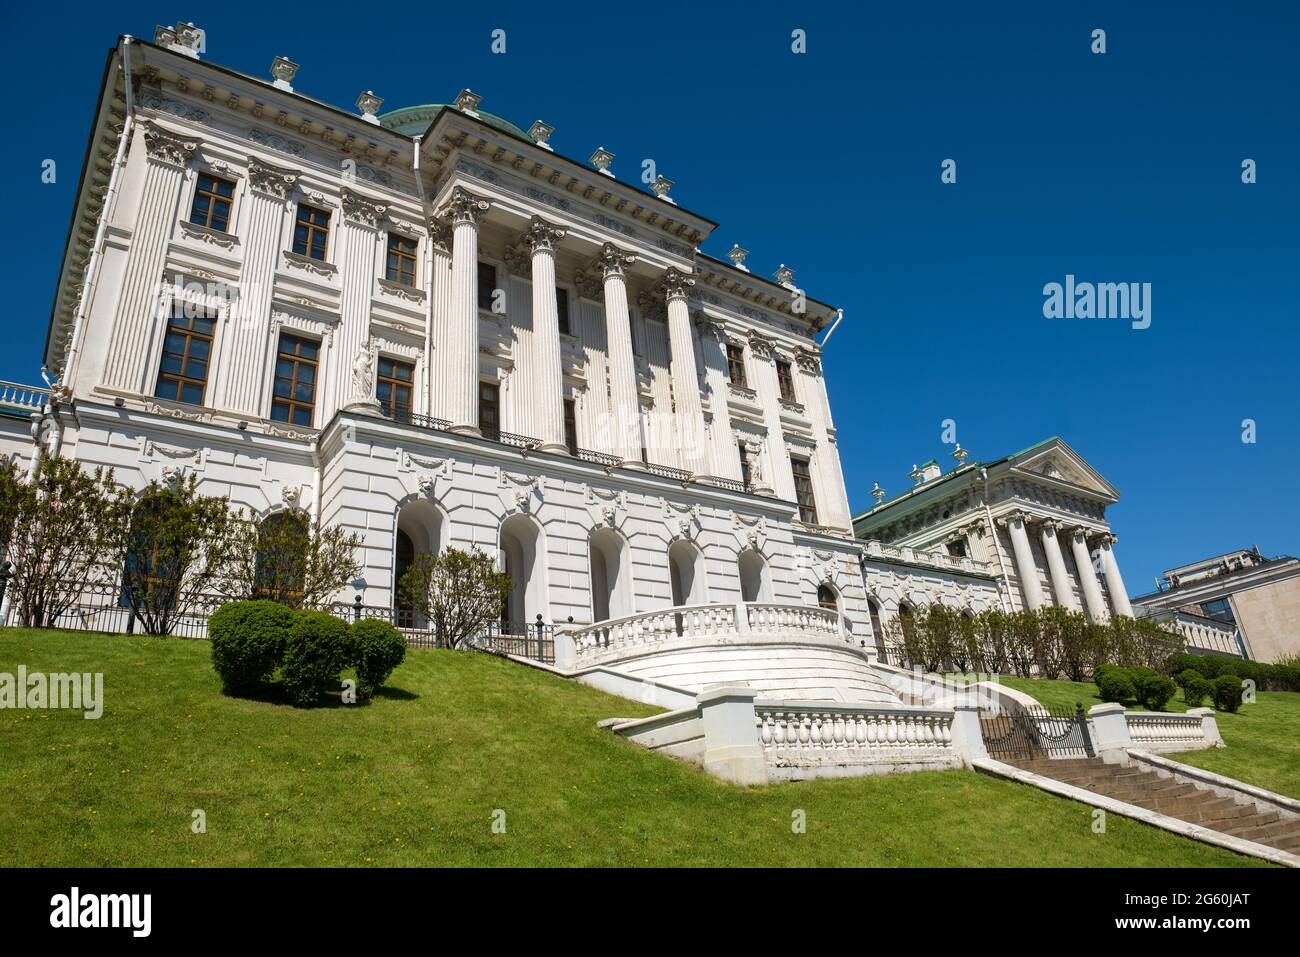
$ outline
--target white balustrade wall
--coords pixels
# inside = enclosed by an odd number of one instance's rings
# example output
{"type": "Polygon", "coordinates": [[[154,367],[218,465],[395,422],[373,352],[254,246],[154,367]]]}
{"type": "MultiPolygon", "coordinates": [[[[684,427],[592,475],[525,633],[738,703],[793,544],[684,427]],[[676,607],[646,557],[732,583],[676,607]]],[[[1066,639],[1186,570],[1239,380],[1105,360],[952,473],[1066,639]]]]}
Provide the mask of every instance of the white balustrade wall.
{"type": "Polygon", "coordinates": [[[1125,712],[1129,735],[1134,746],[1143,750],[1161,752],[1171,752],[1201,749],[1212,745],[1206,737],[1201,716],[1193,714],[1138,712],[1125,712]]]}
{"type": "Polygon", "coordinates": [[[962,761],[952,742],[953,711],[896,707],[828,706],[763,701],[754,704],[760,742],[771,778],[787,780],[834,776],[851,776],[899,771],[959,767],[962,761]]]}

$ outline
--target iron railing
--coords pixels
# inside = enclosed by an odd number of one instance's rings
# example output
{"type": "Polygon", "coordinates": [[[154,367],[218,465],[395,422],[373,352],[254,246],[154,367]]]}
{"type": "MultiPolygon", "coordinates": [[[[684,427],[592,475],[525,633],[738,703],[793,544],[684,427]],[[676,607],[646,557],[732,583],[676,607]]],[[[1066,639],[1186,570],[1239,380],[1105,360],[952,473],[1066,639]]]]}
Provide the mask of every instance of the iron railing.
{"type": "Polygon", "coordinates": [[[1044,707],[1016,711],[980,709],[980,725],[984,744],[991,757],[1020,763],[1047,758],[1095,757],[1095,752],[1089,732],[1088,721],[1080,702],[1073,710],[1066,709],[1050,710],[1044,707]]]}

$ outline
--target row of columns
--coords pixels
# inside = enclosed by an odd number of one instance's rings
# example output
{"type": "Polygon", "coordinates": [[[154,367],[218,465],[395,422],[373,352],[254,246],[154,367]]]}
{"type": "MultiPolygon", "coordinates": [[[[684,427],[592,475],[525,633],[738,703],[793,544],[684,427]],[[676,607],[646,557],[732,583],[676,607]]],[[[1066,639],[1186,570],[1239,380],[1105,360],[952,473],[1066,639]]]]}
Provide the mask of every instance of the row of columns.
{"type": "MultiPolygon", "coordinates": [[[[457,186],[438,214],[452,223],[450,323],[445,342],[450,391],[447,413],[454,430],[478,433],[478,226],[490,203],[457,186]]],[[[537,390],[533,411],[543,449],[565,449],[562,366],[557,302],[555,252],[566,231],[534,215],[521,241],[530,249],[533,330],[538,346],[537,390]]],[[[613,452],[630,465],[641,463],[640,399],[632,343],[626,272],[636,257],[607,242],[590,267],[601,275],[607,331],[611,407],[610,442],[613,452]]],[[[671,377],[677,427],[685,467],[698,474],[707,471],[704,453],[704,424],[688,300],[694,278],[670,267],[655,288],[665,301],[671,353],[671,377]]]]}
{"type": "MultiPolygon", "coordinates": [[[[1014,561],[1027,607],[1035,611],[1046,603],[1034,558],[1028,532],[1029,517],[1024,512],[1013,512],[1002,520],[1011,540],[1014,561]]],[[[1055,604],[1076,611],[1080,610],[1064,560],[1058,533],[1067,529],[1062,523],[1052,519],[1043,519],[1039,524],[1039,533],[1046,558],[1055,604]]],[[[1107,609],[1093,565],[1088,536],[1096,532],[1080,525],[1068,529],[1074,561],[1078,571],[1087,613],[1093,621],[1103,621],[1107,616],[1107,609]]],[[[1101,568],[1116,613],[1130,618],[1134,614],[1112,548],[1116,537],[1106,532],[1097,537],[1101,568]]]]}

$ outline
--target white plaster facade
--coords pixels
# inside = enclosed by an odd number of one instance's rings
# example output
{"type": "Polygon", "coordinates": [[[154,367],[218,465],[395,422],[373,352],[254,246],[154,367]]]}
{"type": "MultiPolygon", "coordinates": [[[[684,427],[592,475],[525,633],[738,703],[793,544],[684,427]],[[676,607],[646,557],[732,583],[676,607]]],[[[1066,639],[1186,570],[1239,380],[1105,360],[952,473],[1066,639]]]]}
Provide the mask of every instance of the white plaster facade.
{"type": "Polygon", "coordinates": [[[670,200],[664,180],[650,192],[556,153],[540,120],[529,134],[478,109],[478,97],[465,90],[454,105],[411,108],[380,116],[378,98],[364,93],[352,114],[297,95],[279,59],[273,81],[241,75],[200,59],[191,30],[160,28],[153,44],[123,38],[110,55],[52,316],[45,360],[58,382],[45,416],[59,431],[46,445],[134,486],[193,472],[204,490],[262,514],[293,507],[362,535],[364,568],[354,587],[367,604],[391,605],[400,550],[476,546],[497,555],[517,582],[511,620],[585,623],[696,602],[810,605],[832,598],[844,629],[867,644],[870,625],[816,336],[837,314],[833,308],[803,295],[784,266],[771,281],[750,273],[741,253],[724,262],[697,251],[716,225],[670,200]],[[169,320],[186,310],[214,320],[197,401],[160,395],[169,320]],[[309,414],[276,414],[285,334],[309,341],[316,355],[309,414]],[[401,362],[413,388],[407,405],[381,407],[376,370],[401,362]],[[303,208],[319,209],[329,224],[322,257],[295,243],[303,208]],[[195,223],[204,184],[227,183],[229,208],[219,223],[195,223]],[[409,278],[388,270],[392,236],[413,244],[409,278]],[[727,346],[744,362],[744,383],[729,375],[727,346]],[[795,464],[807,472],[803,514],[796,493],[795,464]],[[485,300],[483,273],[495,271],[485,300]]]}

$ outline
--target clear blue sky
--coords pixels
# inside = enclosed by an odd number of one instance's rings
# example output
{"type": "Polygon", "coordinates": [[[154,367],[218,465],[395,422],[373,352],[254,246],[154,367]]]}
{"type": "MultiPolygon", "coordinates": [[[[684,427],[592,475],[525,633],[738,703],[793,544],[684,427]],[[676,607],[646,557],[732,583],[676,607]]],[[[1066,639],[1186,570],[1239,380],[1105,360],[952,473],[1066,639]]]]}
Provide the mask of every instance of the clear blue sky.
{"type": "Polygon", "coordinates": [[[106,52],[121,32],[151,40],[155,24],[191,20],[208,31],[208,59],[262,77],[277,53],[301,63],[298,90],[347,109],[369,87],[394,107],[450,99],[464,86],[484,95],[483,107],[525,127],[539,117],[558,128],[551,142],[564,154],[584,159],[598,144],[617,154],[613,170],[628,178],[653,157],[682,204],[722,223],[704,249],[720,256],[736,241],[752,251],[749,265],[767,276],[784,261],[811,295],[843,307],[847,317],[827,347],[826,367],[852,506],[863,508],[873,481],[901,492],[912,464],[936,456],[949,467],[940,422],[956,419],[958,440],[978,458],[993,458],[1059,433],[1123,492],[1110,517],[1120,537],[1117,554],[1133,594],[1146,591],[1158,570],[1220,551],[1257,543],[1266,554],[1300,552],[1300,437],[1297,395],[1300,240],[1300,6],[1295,3],[1069,3],[824,5],[697,0],[691,3],[473,4],[102,4],[79,10],[39,4],[8,7],[5,70],[14,98],[1,117],[6,200],[0,206],[6,324],[0,377],[35,383],[70,208],[106,52]],[[1152,283],[1152,325],[1141,332],[1120,321],[1049,320],[1042,317],[1043,286],[1071,273],[1081,280],[1152,283]],[[41,161],[59,162],[57,184],[40,184],[41,161]],[[1244,158],[1258,161],[1258,184],[1240,183],[1244,158]],[[490,31],[506,30],[507,54],[490,53],[490,31]],[[1107,54],[1091,54],[1091,30],[1107,31],[1107,54]],[[940,163],[957,160],[957,184],[940,183],[940,163]],[[791,53],[791,30],[807,31],[807,54],[791,53]],[[1257,443],[1240,441],[1245,418],[1257,422],[1257,443]]]}

